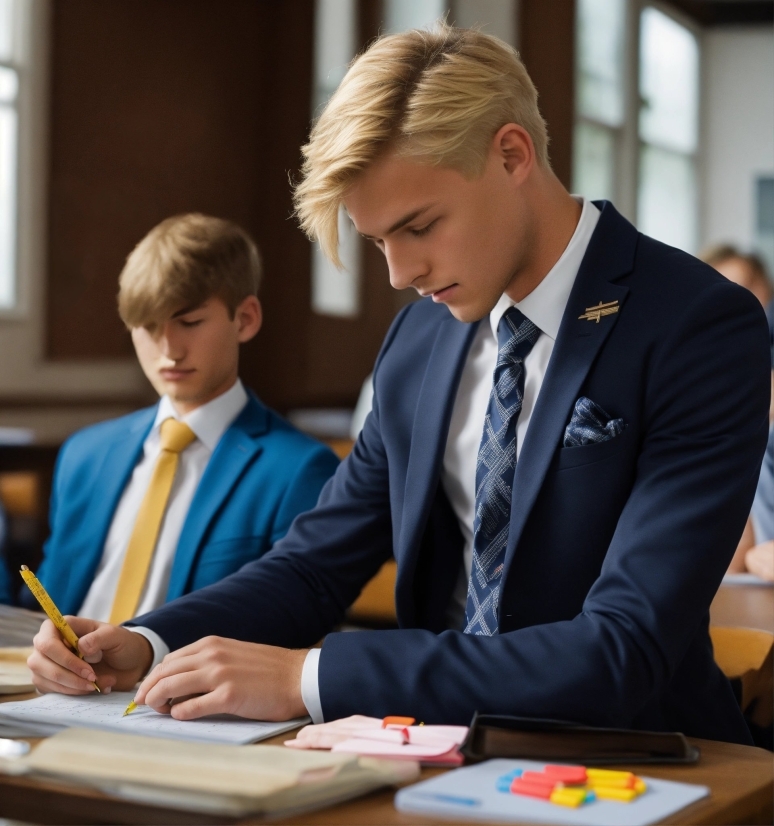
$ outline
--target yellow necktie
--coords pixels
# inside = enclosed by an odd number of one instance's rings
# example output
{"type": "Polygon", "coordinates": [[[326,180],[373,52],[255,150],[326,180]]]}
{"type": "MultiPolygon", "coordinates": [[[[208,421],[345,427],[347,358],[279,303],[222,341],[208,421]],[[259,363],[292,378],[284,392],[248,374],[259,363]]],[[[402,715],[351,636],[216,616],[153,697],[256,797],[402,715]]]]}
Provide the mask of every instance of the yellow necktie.
{"type": "Polygon", "coordinates": [[[135,615],[148,573],[177,468],[180,453],[196,439],[196,435],[186,424],[173,418],[162,421],[160,432],[161,452],[156,462],[149,486],[141,505],[127,548],[109,620],[111,624],[121,624],[135,615]]]}

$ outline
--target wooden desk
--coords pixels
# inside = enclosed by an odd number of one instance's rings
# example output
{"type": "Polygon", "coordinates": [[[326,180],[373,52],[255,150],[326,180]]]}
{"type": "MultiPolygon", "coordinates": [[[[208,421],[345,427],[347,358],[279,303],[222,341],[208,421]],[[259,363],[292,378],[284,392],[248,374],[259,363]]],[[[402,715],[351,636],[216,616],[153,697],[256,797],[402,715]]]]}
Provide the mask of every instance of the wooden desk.
{"type": "Polygon", "coordinates": [[[758,629],[774,633],[774,587],[738,585],[721,586],[711,606],[711,621],[713,625],[746,627],[758,629]]]}
{"type": "MultiPolygon", "coordinates": [[[[760,749],[692,739],[701,750],[701,760],[696,766],[630,766],[632,770],[649,776],[708,785],[712,791],[710,798],[695,804],[670,818],[669,824],[771,824],[774,817],[772,798],[774,794],[774,761],[771,753],[760,749]]],[[[0,776],[0,817],[42,824],[157,824],[260,823],[258,819],[237,820],[170,810],[115,799],[96,791],[66,787],[52,782],[0,776]]],[[[425,818],[400,814],[393,806],[394,790],[387,789],[344,804],[276,822],[287,824],[374,826],[447,823],[436,818],[425,818]]],[[[443,769],[423,769],[423,779],[439,774],[443,769]]],[[[286,734],[265,742],[279,745],[290,736],[286,734]]]]}

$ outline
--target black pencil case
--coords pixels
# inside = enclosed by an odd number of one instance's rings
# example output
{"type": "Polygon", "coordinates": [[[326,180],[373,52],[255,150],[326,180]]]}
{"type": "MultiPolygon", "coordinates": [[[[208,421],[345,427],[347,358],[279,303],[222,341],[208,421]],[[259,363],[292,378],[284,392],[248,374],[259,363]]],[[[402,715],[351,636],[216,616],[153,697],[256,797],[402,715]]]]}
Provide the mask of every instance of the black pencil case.
{"type": "Polygon", "coordinates": [[[699,749],[691,745],[683,734],[594,727],[549,719],[526,718],[502,715],[481,714],[477,712],[474,716],[467,736],[460,749],[468,762],[477,762],[492,758],[517,758],[588,765],[601,765],[619,763],[697,763],[700,754],[699,749]]]}

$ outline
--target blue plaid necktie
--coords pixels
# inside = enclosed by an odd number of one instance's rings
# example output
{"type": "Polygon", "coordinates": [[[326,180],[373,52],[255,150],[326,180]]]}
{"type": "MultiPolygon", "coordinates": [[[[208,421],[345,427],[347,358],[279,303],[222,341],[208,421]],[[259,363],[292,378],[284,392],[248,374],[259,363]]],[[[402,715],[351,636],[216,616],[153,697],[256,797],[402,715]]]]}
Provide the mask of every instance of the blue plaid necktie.
{"type": "Polygon", "coordinates": [[[472,568],[467,597],[465,633],[490,636],[497,634],[500,585],[510,522],[511,497],[516,460],[516,429],[524,392],[524,360],[539,337],[541,331],[513,306],[501,318],[498,328],[498,355],[478,458],[476,476],[476,501],[472,568]]]}

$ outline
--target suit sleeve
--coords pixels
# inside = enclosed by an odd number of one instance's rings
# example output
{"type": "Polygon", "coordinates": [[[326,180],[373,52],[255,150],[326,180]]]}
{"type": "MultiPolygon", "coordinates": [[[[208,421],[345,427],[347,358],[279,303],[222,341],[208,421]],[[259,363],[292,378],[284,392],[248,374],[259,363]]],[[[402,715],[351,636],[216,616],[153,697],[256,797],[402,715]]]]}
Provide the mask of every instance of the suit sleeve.
{"type": "Polygon", "coordinates": [[[630,726],[652,697],[662,695],[703,622],[749,513],[767,436],[769,356],[763,315],[752,297],[735,287],[717,284],[692,303],[666,340],[661,341],[646,369],[644,434],[633,488],[621,513],[599,577],[590,590],[580,613],[571,620],[528,627],[491,637],[477,637],[450,630],[439,635],[417,629],[328,635],[320,655],[319,678],[322,707],[326,721],[356,713],[379,717],[389,714],[410,715],[430,723],[468,723],[474,711],[573,720],[601,726],[630,726]]]}
{"type": "MultiPolygon", "coordinates": [[[[380,567],[392,554],[392,532],[387,459],[380,434],[379,407],[376,401],[352,452],[322,489],[316,508],[295,518],[288,532],[268,553],[219,582],[178,599],[146,615],[134,619],[131,624],[152,628],[173,651],[208,634],[294,648],[308,647],[316,643],[342,621],[345,612],[380,567]]],[[[385,341],[374,372],[400,326],[406,311],[397,318],[385,341]]]]}

